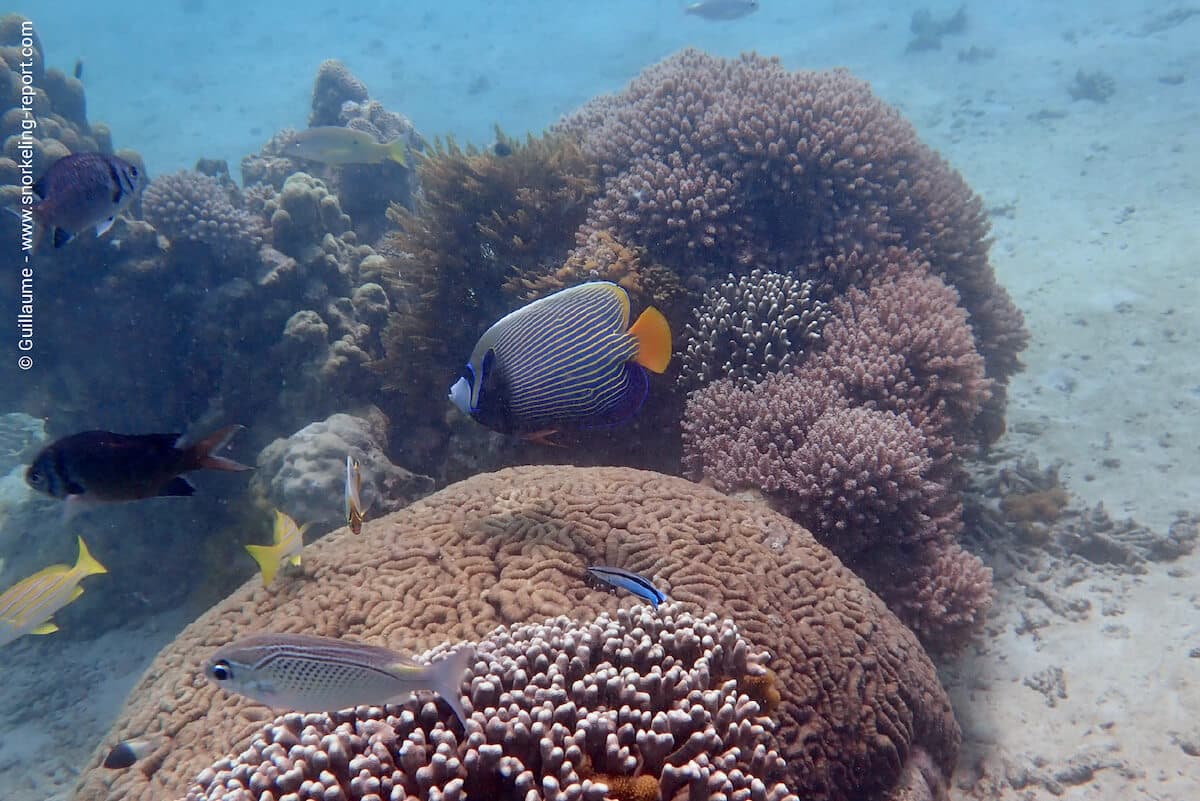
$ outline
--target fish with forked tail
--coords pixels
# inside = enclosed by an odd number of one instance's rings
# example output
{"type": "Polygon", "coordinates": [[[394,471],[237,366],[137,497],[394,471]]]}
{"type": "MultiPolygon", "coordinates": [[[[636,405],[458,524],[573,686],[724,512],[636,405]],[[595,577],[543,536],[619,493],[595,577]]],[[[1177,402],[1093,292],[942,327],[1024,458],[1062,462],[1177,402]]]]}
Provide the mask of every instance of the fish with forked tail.
{"type": "Polygon", "coordinates": [[[205,674],[209,681],[231,692],[240,694],[275,708],[314,712],[331,712],[363,704],[380,705],[402,702],[412,692],[433,691],[443,698],[464,725],[467,717],[462,704],[461,682],[474,657],[475,648],[464,644],[431,664],[419,664],[389,649],[346,640],[302,634],[276,633],[249,636],[218,649],[206,662],[205,674]]]}
{"type": "Polygon", "coordinates": [[[246,549],[258,564],[260,568],[264,587],[269,586],[281,565],[285,562],[293,566],[298,566],[301,562],[301,551],[304,546],[303,535],[309,524],[298,526],[292,517],[276,509],[273,531],[273,543],[267,546],[253,545],[245,545],[246,549]]]}
{"type": "Polygon", "coordinates": [[[284,150],[284,155],[334,166],[353,164],[379,164],[390,159],[404,167],[407,163],[405,154],[408,147],[402,137],[387,143],[380,143],[366,131],[336,126],[320,126],[305,130],[296,135],[284,150]]]}
{"type": "Polygon", "coordinates": [[[27,634],[49,634],[59,630],[50,618],[59,610],[78,598],[83,591],[79,584],[87,576],[107,573],[106,569],[90,554],[83,540],[78,537],[78,556],[75,565],[59,564],[50,566],[32,575],[0,594],[0,645],[6,644],[27,634]]]}
{"type": "Polygon", "coordinates": [[[228,458],[215,455],[243,426],[231,425],[189,446],[178,433],[134,435],[118,434],[106,431],[87,431],[59,439],[41,451],[26,472],[26,482],[34,489],[67,502],[65,513],[68,518],[87,506],[99,503],[137,500],[159,496],[192,496],[196,489],[181,473],[203,469],[242,471],[254,469],[228,458]]]}
{"type": "Polygon", "coordinates": [[[110,230],[116,216],[132,202],[145,185],[145,177],[138,167],[119,157],[97,153],[80,153],[66,156],[55,162],[31,188],[41,201],[32,207],[32,214],[36,225],[35,242],[39,242],[48,230],[54,247],[59,248],[90,227],[95,227],[97,237],[110,230]]]}

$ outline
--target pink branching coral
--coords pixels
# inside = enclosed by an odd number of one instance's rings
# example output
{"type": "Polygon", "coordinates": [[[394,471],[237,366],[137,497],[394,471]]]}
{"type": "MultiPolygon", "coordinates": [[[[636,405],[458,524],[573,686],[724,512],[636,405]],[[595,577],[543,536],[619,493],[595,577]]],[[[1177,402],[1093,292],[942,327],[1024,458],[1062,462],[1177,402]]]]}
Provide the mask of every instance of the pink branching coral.
{"type": "Polygon", "coordinates": [[[729,380],[718,381],[690,395],[684,419],[684,468],[693,476],[728,492],[750,488],[763,492],[774,505],[807,527],[865,580],[931,646],[947,648],[960,645],[979,625],[990,602],[990,573],[978,560],[955,545],[963,523],[957,485],[962,472],[957,455],[972,436],[972,423],[989,397],[991,387],[955,291],[900,249],[889,249],[887,266],[866,269],[875,278],[863,289],[853,289],[830,304],[831,317],[822,330],[823,348],[797,371],[772,376],[746,389],[729,380]]]}
{"type": "Polygon", "coordinates": [[[542,623],[499,628],[480,643],[469,679],[471,716],[461,734],[447,727],[437,707],[428,700],[328,714],[285,714],[266,725],[246,750],[203,771],[187,794],[187,800],[256,801],[263,797],[321,801],[354,798],[438,797],[451,801],[464,798],[585,800],[724,796],[756,801],[795,801],[779,778],[785,764],[772,744],[773,723],[740,685],[766,675],[766,654],[755,653],[732,622],[711,614],[698,618],[669,603],[654,613],[647,607],[626,608],[583,625],[563,616],[542,623]]]}
{"type": "Polygon", "coordinates": [[[777,61],[751,54],[729,61],[688,49],[643,72],[621,94],[594,99],[559,125],[580,138],[586,151],[599,162],[605,181],[577,240],[584,249],[590,232],[604,230],[682,275],[698,275],[712,279],[757,267],[811,278],[837,294],[862,277],[854,265],[897,245],[922,255],[931,271],[959,291],[989,376],[999,381],[996,402],[1002,410],[1002,386],[1018,367],[1017,356],[1027,338],[1020,313],[996,281],[987,258],[988,226],[981,202],[955,171],[918,139],[912,126],[848,72],[788,72],[777,61]]]}

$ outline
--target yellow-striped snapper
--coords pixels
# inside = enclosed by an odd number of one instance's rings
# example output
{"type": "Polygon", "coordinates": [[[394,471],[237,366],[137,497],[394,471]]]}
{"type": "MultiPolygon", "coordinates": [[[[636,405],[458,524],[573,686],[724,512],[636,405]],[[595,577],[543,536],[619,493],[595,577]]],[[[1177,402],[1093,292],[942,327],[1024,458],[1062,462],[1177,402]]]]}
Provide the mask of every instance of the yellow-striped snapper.
{"type": "Polygon", "coordinates": [[[275,708],[305,712],[332,712],[360,705],[380,705],[402,703],[411,692],[433,691],[443,698],[464,725],[467,716],[461,702],[461,682],[474,657],[474,646],[463,645],[431,664],[420,664],[389,649],[341,639],[290,633],[270,633],[249,636],[217,649],[205,663],[205,676],[217,686],[275,708]]]}
{"type": "Polygon", "coordinates": [[[361,491],[362,477],[359,463],[348,453],[346,461],[345,494],[345,511],[348,526],[355,535],[360,534],[366,511],[363,506],[361,499],[361,491]]]}
{"type": "Polygon", "coordinates": [[[79,585],[86,576],[107,573],[106,569],[89,553],[83,540],[78,537],[79,552],[75,565],[58,564],[47,567],[16,584],[0,595],[0,647],[27,634],[51,634],[59,629],[50,619],[58,611],[78,598],[84,591],[79,585]]]}
{"type": "Polygon", "coordinates": [[[264,587],[269,586],[283,561],[295,566],[301,565],[301,551],[304,547],[303,536],[309,525],[298,526],[292,518],[279,510],[274,510],[273,544],[268,546],[246,545],[246,549],[258,564],[260,568],[264,587]]]}
{"type": "Polygon", "coordinates": [[[97,236],[101,236],[110,229],[116,216],[130,204],[145,185],[145,177],[136,166],[116,156],[93,153],[79,153],[65,156],[52,164],[31,188],[40,200],[31,210],[36,226],[35,243],[49,230],[54,248],[60,248],[88,228],[95,227],[97,236]]]}
{"type": "Polygon", "coordinates": [[[286,156],[337,166],[351,164],[378,164],[389,160],[406,167],[406,143],[402,137],[387,143],[379,143],[368,132],[337,126],[320,126],[305,130],[296,135],[283,151],[286,156]]]}
{"type": "Polygon", "coordinates": [[[567,288],[517,309],[493,324],[479,339],[461,377],[451,388],[449,398],[459,409],[487,427],[500,432],[535,435],[565,428],[594,428],[618,424],[634,417],[643,405],[649,386],[646,370],[664,373],[671,358],[671,336],[668,322],[658,310],[648,306],[630,327],[630,300],[624,289],[614,283],[599,281],[567,288]]]}

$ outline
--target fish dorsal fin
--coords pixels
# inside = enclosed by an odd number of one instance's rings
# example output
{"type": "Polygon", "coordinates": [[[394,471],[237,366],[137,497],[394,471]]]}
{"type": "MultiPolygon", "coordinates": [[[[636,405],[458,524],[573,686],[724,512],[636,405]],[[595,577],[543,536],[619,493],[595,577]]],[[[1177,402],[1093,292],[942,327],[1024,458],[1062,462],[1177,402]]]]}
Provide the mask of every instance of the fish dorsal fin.
{"type": "Polygon", "coordinates": [[[653,372],[661,374],[667,369],[670,361],[672,348],[669,324],[665,317],[655,307],[647,307],[627,332],[637,340],[639,347],[635,359],[636,363],[653,372]]]}

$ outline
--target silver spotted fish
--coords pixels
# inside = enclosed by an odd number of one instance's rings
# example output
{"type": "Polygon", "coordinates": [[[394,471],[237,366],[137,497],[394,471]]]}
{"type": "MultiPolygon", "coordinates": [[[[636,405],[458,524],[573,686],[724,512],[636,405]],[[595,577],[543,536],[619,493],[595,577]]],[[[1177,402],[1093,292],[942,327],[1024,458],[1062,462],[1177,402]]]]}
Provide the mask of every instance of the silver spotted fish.
{"type": "Polygon", "coordinates": [[[482,424],[502,433],[534,434],[564,427],[586,428],[613,425],[634,417],[643,404],[649,385],[645,370],[661,373],[667,368],[671,354],[671,333],[665,317],[651,306],[630,326],[630,300],[624,289],[612,282],[589,282],[539,299],[501,318],[480,337],[459,381],[451,388],[450,399],[458,408],[482,424]]]}
{"type": "Polygon", "coordinates": [[[205,664],[205,676],[218,686],[275,708],[308,712],[330,712],[360,705],[380,706],[404,701],[411,692],[432,691],[442,697],[462,722],[467,717],[461,702],[461,681],[475,654],[474,646],[463,645],[436,662],[422,665],[389,649],[341,639],[290,633],[252,635],[218,649],[205,664]]]}

